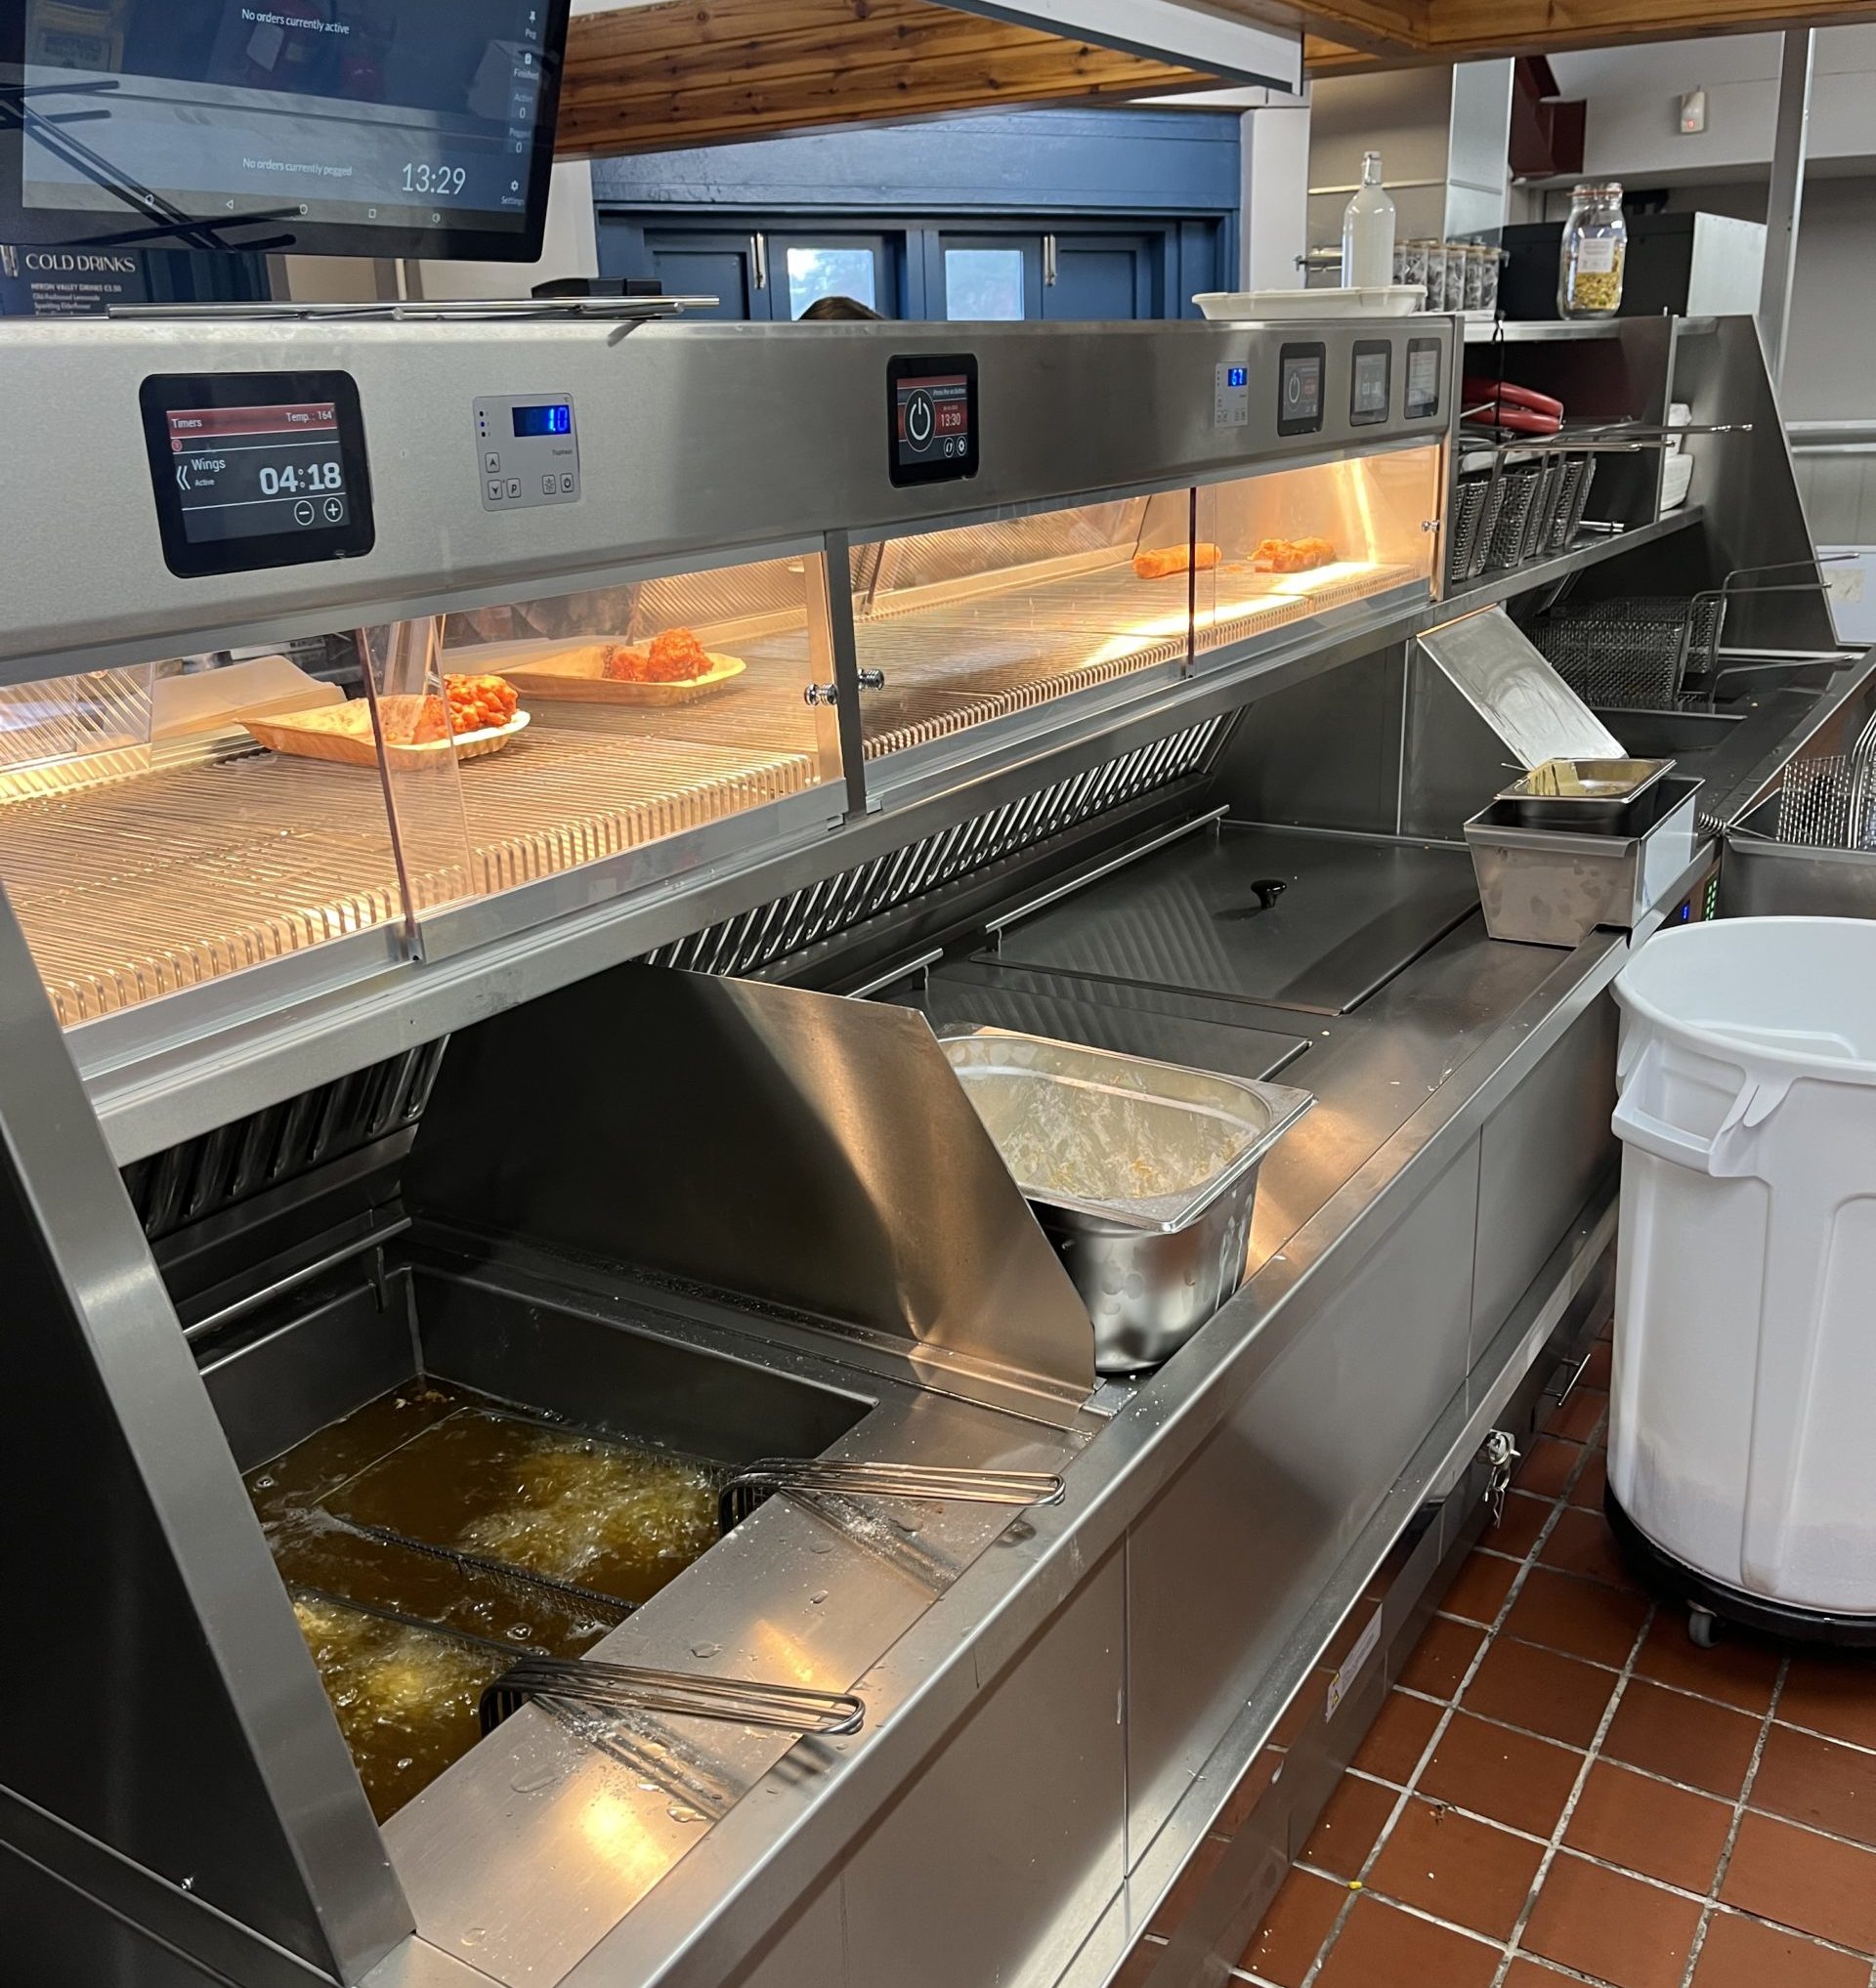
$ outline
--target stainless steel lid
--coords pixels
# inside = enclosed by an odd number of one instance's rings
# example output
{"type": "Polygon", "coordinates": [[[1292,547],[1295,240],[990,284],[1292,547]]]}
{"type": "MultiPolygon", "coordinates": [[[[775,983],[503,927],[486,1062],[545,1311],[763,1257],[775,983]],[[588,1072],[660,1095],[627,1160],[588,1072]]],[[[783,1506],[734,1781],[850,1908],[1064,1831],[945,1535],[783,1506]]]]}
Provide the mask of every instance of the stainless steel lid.
{"type": "Polygon", "coordinates": [[[1272,1146],[1315,1102],[1309,1093],[1283,1085],[1246,1080],[996,1028],[955,1027],[939,1036],[945,1054],[1027,1199],[1145,1231],[1174,1232],[1191,1224],[1226,1190],[1261,1162],[1272,1146]]]}

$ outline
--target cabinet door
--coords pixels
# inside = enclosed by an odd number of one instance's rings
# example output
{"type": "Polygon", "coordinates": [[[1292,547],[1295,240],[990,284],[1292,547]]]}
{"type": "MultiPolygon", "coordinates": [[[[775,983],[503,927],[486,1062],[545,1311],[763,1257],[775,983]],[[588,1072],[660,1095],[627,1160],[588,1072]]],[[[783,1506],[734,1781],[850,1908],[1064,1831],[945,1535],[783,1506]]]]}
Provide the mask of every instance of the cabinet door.
{"type": "Polygon", "coordinates": [[[772,292],[761,282],[756,238],[747,232],[646,230],[645,244],[651,267],[667,295],[717,297],[715,308],[686,313],[690,319],[734,321],[770,319],[772,292]]]}
{"type": "Polygon", "coordinates": [[[1039,234],[970,234],[947,233],[940,237],[944,317],[953,321],[1015,321],[1043,317],[1043,237],[1039,234]]]}
{"type": "Polygon", "coordinates": [[[1078,233],[1054,234],[1045,238],[1045,263],[1042,317],[1048,321],[1126,321],[1159,317],[1156,242],[1142,233],[1078,233]]]}

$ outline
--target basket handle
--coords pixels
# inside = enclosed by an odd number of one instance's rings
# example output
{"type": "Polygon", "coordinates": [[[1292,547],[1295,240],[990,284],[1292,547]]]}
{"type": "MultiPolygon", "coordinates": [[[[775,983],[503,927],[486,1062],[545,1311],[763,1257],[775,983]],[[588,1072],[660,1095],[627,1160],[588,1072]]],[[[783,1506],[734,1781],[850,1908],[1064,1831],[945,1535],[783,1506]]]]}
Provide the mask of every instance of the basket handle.
{"type": "Polygon", "coordinates": [[[1618,1139],[1657,1158],[1717,1179],[1758,1177],[1758,1167],[1742,1135],[1763,1123],[1785,1098],[1788,1082],[1747,1075],[1716,1131],[1707,1138],[1666,1121],[1642,1103],[1643,1092],[1652,1092],[1664,1046],[1658,1038],[1650,1039],[1629,1072],[1618,1072],[1620,1090],[1611,1122],[1618,1139]]]}

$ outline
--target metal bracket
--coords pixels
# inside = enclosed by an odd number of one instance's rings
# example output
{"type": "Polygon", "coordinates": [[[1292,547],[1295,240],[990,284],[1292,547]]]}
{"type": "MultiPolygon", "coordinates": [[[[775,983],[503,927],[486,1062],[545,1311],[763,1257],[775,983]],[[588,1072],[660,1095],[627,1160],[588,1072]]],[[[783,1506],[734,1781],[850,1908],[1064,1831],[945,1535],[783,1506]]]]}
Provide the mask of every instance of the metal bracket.
{"type": "Polygon", "coordinates": [[[1495,1428],[1488,1436],[1481,1454],[1489,1468],[1489,1477],[1483,1493],[1484,1502],[1490,1506],[1494,1526],[1502,1522],[1505,1498],[1511,1483],[1513,1468],[1520,1454],[1512,1435],[1507,1431],[1495,1428]]]}
{"type": "MultiPolygon", "coordinates": [[[[804,700],[811,706],[837,707],[839,700],[838,684],[811,684],[804,689],[804,700]]],[[[885,672],[877,669],[861,668],[856,671],[855,680],[859,690],[865,691],[884,689],[886,682],[885,672]]]]}

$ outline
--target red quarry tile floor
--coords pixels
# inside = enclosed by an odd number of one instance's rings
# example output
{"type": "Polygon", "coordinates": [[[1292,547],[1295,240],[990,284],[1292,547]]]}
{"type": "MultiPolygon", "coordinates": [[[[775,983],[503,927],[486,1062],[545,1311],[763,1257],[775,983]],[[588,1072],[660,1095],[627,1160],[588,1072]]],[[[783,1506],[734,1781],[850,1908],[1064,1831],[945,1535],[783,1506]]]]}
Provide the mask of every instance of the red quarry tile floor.
{"type": "MultiPolygon", "coordinates": [[[[1466,1562],[1260,1927],[1236,1963],[1233,1982],[1274,1988],[1876,1988],[1876,1659],[1796,1652],[1733,1631],[1708,1652],[1690,1644],[1681,1611],[1654,1603],[1627,1574],[1600,1516],[1608,1363],[1599,1356],[1522,1463],[1503,1518],[1466,1562]]],[[[1170,1902],[1154,1922],[1158,1938],[1177,1922],[1170,1902]]]]}

